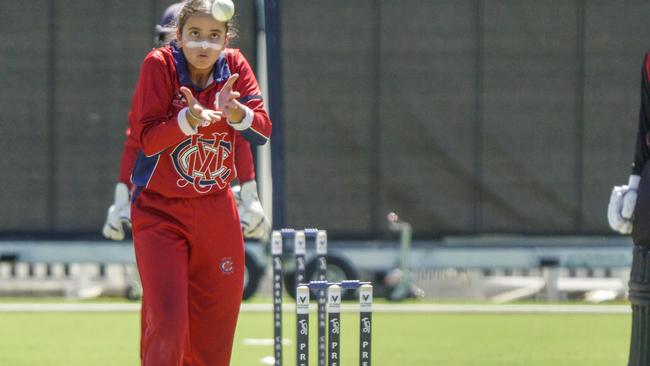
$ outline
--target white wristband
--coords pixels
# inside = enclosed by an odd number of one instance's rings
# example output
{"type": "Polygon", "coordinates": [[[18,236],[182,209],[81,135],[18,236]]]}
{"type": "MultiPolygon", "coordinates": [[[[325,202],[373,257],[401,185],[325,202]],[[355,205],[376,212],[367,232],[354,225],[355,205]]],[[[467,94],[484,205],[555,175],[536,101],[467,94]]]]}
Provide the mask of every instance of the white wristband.
{"type": "Polygon", "coordinates": [[[228,121],[228,124],[236,130],[241,131],[245,130],[251,127],[254,116],[254,112],[248,107],[244,105],[241,105],[241,108],[245,111],[245,115],[241,121],[241,122],[237,123],[233,123],[230,121],[228,121]]]}
{"type": "Polygon", "coordinates": [[[186,136],[190,136],[196,134],[198,131],[198,127],[192,127],[189,123],[187,119],[186,113],[188,113],[188,111],[189,107],[184,107],[186,108],[181,109],[178,114],[177,116],[178,124],[181,130],[186,136]]]}
{"type": "Polygon", "coordinates": [[[630,175],[628,183],[628,187],[632,189],[637,190],[640,182],[641,177],[638,175],[630,175]]]}

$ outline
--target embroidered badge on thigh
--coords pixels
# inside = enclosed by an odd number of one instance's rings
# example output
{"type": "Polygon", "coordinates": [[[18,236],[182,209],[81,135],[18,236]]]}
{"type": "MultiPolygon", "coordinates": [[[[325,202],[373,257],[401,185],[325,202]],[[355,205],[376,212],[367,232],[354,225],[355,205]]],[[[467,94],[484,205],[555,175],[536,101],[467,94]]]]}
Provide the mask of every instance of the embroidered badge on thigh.
{"type": "Polygon", "coordinates": [[[233,261],[231,257],[226,257],[221,260],[220,266],[220,270],[225,274],[230,274],[234,272],[234,266],[233,261]]]}

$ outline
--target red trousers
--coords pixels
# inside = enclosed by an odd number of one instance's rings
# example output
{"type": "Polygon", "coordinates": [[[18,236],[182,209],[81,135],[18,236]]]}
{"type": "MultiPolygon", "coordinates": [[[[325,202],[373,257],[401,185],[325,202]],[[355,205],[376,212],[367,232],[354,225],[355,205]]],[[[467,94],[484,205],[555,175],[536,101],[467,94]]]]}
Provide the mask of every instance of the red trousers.
{"type": "Polygon", "coordinates": [[[141,326],[141,357],[143,366],[229,366],[236,323],[242,297],[245,266],[243,240],[236,205],[231,192],[229,188],[223,192],[195,198],[167,198],[151,192],[141,192],[132,205],[133,236],[137,263],[143,287],[143,300],[141,326]]]}

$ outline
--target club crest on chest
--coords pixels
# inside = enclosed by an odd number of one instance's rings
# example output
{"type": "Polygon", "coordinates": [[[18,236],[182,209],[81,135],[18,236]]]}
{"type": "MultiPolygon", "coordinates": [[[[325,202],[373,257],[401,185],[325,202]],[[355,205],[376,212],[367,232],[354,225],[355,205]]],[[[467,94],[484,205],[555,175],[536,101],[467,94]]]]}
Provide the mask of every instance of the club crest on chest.
{"type": "Polygon", "coordinates": [[[181,143],[174,149],[171,155],[175,169],[181,178],[177,180],[177,186],[181,188],[191,186],[199,193],[207,193],[213,191],[214,188],[219,189],[224,189],[229,183],[229,179],[232,174],[232,169],[225,164],[226,160],[229,159],[232,152],[232,143],[229,139],[229,133],[215,133],[208,134],[199,134],[195,135],[181,143]]]}

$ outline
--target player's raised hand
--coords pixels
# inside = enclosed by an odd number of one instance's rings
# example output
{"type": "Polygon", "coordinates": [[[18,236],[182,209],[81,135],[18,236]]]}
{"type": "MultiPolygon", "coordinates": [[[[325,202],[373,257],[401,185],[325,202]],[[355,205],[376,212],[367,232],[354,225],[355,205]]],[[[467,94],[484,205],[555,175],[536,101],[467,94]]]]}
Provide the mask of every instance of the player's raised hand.
{"type": "Polygon", "coordinates": [[[218,94],[215,100],[215,107],[219,110],[224,111],[229,121],[240,121],[243,117],[243,111],[237,99],[241,96],[239,92],[233,90],[233,85],[240,75],[236,74],[232,74],[226,82],[218,94]]]}
{"type": "Polygon", "coordinates": [[[206,108],[200,104],[196,98],[193,95],[189,88],[183,86],[180,89],[181,93],[184,95],[188,105],[188,117],[188,121],[195,127],[200,124],[207,125],[220,121],[223,114],[223,111],[214,110],[206,108]]]}

